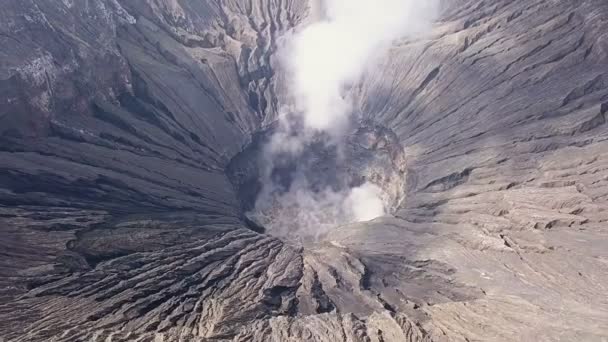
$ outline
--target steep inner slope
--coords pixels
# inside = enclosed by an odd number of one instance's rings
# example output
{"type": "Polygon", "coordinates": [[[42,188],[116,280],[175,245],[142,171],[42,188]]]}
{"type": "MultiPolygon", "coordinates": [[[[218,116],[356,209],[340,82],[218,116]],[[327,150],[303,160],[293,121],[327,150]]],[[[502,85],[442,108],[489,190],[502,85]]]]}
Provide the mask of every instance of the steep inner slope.
{"type": "MultiPolygon", "coordinates": [[[[248,229],[244,214],[255,198],[255,135],[272,128],[280,109],[286,80],[274,57],[278,37],[291,28],[305,23],[310,13],[306,2],[285,0],[221,1],[143,0],[62,1],[8,0],[1,3],[0,45],[10,48],[0,50],[0,247],[0,335],[12,341],[136,340],[359,341],[525,340],[600,340],[608,335],[608,257],[606,224],[608,187],[606,119],[608,88],[606,81],[608,6],[602,1],[444,1],[442,14],[429,38],[397,42],[377,72],[369,74],[352,90],[365,127],[390,133],[391,145],[400,147],[395,170],[403,176],[385,184],[394,194],[394,210],[384,218],[329,230],[306,249],[248,229]]],[[[361,156],[381,156],[363,140],[361,156]]],[[[347,172],[356,181],[362,169],[347,172]]]]}

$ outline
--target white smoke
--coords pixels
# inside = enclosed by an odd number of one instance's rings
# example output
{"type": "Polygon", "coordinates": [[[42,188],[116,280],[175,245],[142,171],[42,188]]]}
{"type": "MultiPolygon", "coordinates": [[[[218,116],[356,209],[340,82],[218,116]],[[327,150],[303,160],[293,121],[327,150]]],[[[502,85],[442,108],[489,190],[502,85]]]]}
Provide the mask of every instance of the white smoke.
{"type": "Polygon", "coordinates": [[[368,182],[361,186],[352,188],[345,202],[345,204],[350,212],[350,217],[355,221],[368,221],[384,215],[386,209],[382,198],[383,196],[383,191],[377,186],[368,182]]]}
{"type": "Polygon", "coordinates": [[[417,35],[427,31],[437,12],[438,2],[434,0],[325,0],[322,4],[322,19],[309,25],[294,35],[287,46],[286,65],[293,78],[292,86],[289,90],[295,102],[296,110],[303,115],[305,125],[309,128],[330,133],[341,132],[347,124],[351,106],[349,99],[345,95],[348,87],[358,81],[362,75],[375,60],[385,54],[393,41],[403,37],[417,35]]]}
{"type": "Polygon", "coordinates": [[[291,101],[290,105],[284,104],[284,111],[288,114],[281,117],[279,130],[273,135],[265,149],[265,169],[261,181],[265,185],[257,200],[255,210],[249,215],[275,234],[316,239],[337,225],[374,219],[386,213],[386,196],[380,188],[368,181],[357,187],[336,189],[330,187],[313,190],[308,181],[309,170],[300,170],[296,172],[298,180],[285,189],[283,185],[275,184],[271,176],[279,159],[286,154],[296,159],[323,135],[329,140],[340,156],[341,143],[348,130],[353,109],[348,94],[349,88],[356,84],[366,72],[370,71],[377,60],[386,54],[395,40],[420,34],[428,30],[438,10],[438,0],[316,0],[321,12],[318,19],[286,37],[280,55],[288,76],[287,89],[291,101]]]}
{"type": "MultiPolygon", "coordinates": [[[[384,193],[379,187],[371,183],[365,183],[361,186],[336,192],[330,188],[326,188],[321,191],[312,191],[308,185],[295,182],[287,193],[264,193],[260,196],[254,212],[249,214],[250,218],[270,231],[275,235],[289,238],[293,240],[298,240],[303,243],[315,241],[333,228],[345,224],[372,220],[385,214],[384,193]]],[[[277,191],[273,186],[267,186],[266,191],[277,191]]]]}

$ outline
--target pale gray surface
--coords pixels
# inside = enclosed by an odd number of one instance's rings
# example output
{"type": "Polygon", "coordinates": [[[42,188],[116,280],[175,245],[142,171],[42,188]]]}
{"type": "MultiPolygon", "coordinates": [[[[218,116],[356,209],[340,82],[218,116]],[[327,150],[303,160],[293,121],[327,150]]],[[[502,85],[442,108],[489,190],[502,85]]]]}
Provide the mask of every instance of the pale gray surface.
{"type": "Polygon", "coordinates": [[[10,341],[179,341],[341,341],[605,341],[608,337],[608,148],[606,122],[608,106],[608,4],[601,0],[573,1],[444,1],[444,13],[427,40],[399,43],[355,92],[361,115],[394,132],[406,151],[406,198],[396,215],[337,229],[318,245],[302,249],[245,229],[236,193],[223,170],[251,139],[251,135],[275,119],[283,80],[271,57],[279,34],[306,19],[306,3],[294,0],[216,1],[155,0],[45,1],[4,0],[0,6],[0,200],[0,335],[10,341]]]}

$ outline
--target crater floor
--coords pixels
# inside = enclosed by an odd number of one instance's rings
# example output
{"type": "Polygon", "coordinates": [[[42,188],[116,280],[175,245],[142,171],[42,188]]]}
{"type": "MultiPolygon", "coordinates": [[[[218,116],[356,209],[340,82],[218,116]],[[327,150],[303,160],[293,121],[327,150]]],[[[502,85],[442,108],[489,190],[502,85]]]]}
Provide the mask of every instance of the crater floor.
{"type": "MultiPolygon", "coordinates": [[[[608,132],[605,120],[608,109],[608,4],[603,0],[558,1],[544,0],[443,0],[441,15],[428,36],[415,40],[399,40],[377,67],[350,90],[360,127],[349,136],[348,163],[335,163],[331,150],[312,150],[304,160],[312,165],[340,171],[336,180],[321,178],[316,167],[302,173],[311,182],[336,188],[372,182],[385,191],[388,214],[370,222],[356,222],[325,230],[305,247],[290,243],[280,234],[266,233],[244,214],[254,209],[262,190],[254,181],[270,169],[249,157],[261,151],[256,145],[277,120],[287,79],[276,60],[278,38],[309,20],[308,2],[296,0],[127,0],[67,1],[2,0],[0,8],[0,210],[0,337],[10,341],[599,341],[608,339],[608,132]]],[[[292,173],[294,161],[287,159],[274,174],[279,183],[292,173]]]]}
{"type": "Polygon", "coordinates": [[[339,142],[322,135],[310,138],[294,137],[275,128],[258,134],[252,143],[233,159],[227,169],[228,176],[235,187],[246,220],[266,233],[300,244],[316,243],[331,230],[346,224],[371,220],[395,211],[404,200],[406,175],[405,152],[394,134],[386,128],[368,123],[361,123],[360,127],[347,132],[339,142]]]}

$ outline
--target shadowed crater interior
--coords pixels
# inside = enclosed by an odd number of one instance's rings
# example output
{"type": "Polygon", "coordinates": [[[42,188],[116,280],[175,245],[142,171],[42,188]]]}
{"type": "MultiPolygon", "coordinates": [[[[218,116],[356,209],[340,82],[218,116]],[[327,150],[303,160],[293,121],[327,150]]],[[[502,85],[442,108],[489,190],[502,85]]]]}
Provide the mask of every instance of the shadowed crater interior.
{"type": "Polygon", "coordinates": [[[376,218],[380,214],[394,212],[405,197],[406,162],[404,150],[394,133],[387,128],[364,121],[339,142],[330,142],[327,137],[317,136],[298,146],[298,153],[283,145],[289,144],[289,138],[277,134],[277,129],[273,128],[258,134],[248,146],[230,162],[227,173],[238,195],[242,212],[252,229],[265,232],[299,242],[313,242],[333,228],[344,224],[376,218]],[[380,209],[372,213],[374,205],[379,205],[380,209]]]}

